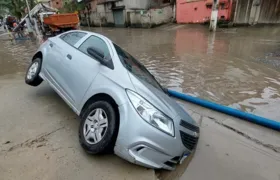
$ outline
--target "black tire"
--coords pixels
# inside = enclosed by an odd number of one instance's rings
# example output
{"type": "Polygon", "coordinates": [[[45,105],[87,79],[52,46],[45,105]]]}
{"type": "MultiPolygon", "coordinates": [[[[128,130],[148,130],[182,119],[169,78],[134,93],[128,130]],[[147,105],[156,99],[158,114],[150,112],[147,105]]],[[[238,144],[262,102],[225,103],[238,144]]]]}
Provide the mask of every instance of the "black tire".
{"type": "Polygon", "coordinates": [[[26,73],[25,80],[26,84],[33,86],[37,86],[41,84],[43,80],[39,75],[40,71],[41,71],[42,61],[40,58],[35,58],[37,59],[34,59],[28,68],[26,73]],[[38,63],[38,67],[33,77],[29,79],[27,76],[29,71],[29,70],[34,63],[38,63]]]}
{"type": "Polygon", "coordinates": [[[79,140],[80,144],[86,152],[90,153],[91,154],[97,154],[112,153],[114,148],[115,143],[118,131],[118,123],[115,110],[109,102],[103,100],[99,100],[90,104],[82,111],[80,116],[81,120],[79,130],[79,140]],[[86,141],[83,131],[84,125],[89,114],[97,108],[101,109],[106,113],[108,121],[108,124],[107,129],[103,137],[100,141],[95,144],[91,144],[86,141]]]}

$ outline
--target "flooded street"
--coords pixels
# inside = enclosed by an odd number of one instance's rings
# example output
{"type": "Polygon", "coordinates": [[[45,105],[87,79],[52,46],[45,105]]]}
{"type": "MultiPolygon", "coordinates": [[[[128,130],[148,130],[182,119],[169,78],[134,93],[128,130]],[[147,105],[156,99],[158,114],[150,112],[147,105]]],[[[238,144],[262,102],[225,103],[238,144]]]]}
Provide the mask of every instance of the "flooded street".
{"type": "Polygon", "coordinates": [[[28,65],[30,64],[30,59],[34,54],[39,46],[36,41],[34,42],[29,40],[25,41],[21,41],[13,42],[6,40],[0,40],[0,76],[7,75],[5,76],[10,76],[14,74],[24,74],[28,65]]]}
{"type": "MultiPolygon", "coordinates": [[[[221,29],[214,34],[209,33],[207,27],[198,25],[169,25],[153,29],[127,29],[105,28],[94,28],[86,29],[106,35],[141,61],[164,86],[222,104],[230,106],[265,117],[280,121],[280,114],[279,110],[280,104],[280,27],[221,29]]],[[[15,42],[7,41],[1,41],[0,48],[0,76],[18,74],[24,74],[27,65],[29,64],[30,58],[36,50],[37,46],[34,42],[28,41],[15,42]]]]}

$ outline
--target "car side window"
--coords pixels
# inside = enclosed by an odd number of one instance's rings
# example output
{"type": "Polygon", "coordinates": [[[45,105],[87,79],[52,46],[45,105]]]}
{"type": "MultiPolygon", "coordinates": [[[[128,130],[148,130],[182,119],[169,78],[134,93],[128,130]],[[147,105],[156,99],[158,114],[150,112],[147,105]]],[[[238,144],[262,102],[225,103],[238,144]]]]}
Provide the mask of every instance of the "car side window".
{"type": "Polygon", "coordinates": [[[67,33],[60,36],[61,39],[67,43],[73,46],[81,39],[86,35],[86,33],[80,32],[69,32],[71,33],[67,33]]]}
{"type": "Polygon", "coordinates": [[[100,38],[95,36],[91,36],[86,40],[85,40],[79,48],[79,50],[86,54],[90,56],[87,51],[87,50],[89,47],[93,47],[98,49],[102,51],[104,53],[104,57],[108,59],[110,59],[110,54],[107,44],[100,38]]]}

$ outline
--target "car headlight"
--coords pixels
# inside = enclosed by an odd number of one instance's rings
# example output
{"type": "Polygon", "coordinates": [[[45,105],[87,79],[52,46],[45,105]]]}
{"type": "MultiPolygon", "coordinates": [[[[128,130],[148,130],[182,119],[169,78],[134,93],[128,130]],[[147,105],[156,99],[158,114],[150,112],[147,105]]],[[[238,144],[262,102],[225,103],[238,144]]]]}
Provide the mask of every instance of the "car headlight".
{"type": "Polygon", "coordinates": [[[173,120],[167,116],[157,109],[155,107],[142,97],[136,93],[130,90],[126,90],[127,94],[132,104],[140,116],[147,122],[151,125],[164,132],[172,136],[174,136],[174,127],[173,120]]]}

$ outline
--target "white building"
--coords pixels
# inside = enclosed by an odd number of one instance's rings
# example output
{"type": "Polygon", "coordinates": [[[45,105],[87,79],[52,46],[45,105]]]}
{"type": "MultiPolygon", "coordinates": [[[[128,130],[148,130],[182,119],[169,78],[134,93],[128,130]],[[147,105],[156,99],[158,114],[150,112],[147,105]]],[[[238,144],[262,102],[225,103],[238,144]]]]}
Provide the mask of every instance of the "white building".
{"type": "MultiPolygon", "coordinates": [[[[128,27],[126,26],[133,27],[151,27],[166,23],[172,21],[173,17],[173,7],[172,5],[173,1],[167,0],[85,0],[87,7],[84,14],[87,14],[83,17],[90,17],[89,20],[91,25],[100,26],[109,26],[128,27]]],[[[86,19],[82,18],[83,21],[82,24],[86,25],[86,19]]]]}

